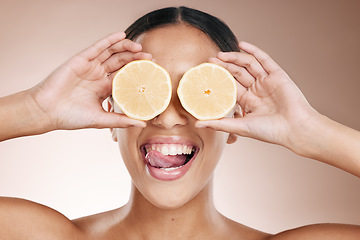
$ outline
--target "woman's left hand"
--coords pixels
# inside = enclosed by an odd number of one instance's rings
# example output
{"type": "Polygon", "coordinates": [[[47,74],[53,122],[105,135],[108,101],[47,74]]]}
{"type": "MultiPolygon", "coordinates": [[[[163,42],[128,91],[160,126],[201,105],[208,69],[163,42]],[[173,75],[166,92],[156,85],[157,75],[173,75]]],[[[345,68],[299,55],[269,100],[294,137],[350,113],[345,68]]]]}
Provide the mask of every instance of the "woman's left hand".
{"type": "Polygon", "coordinates": [[[318,115],[316,111],[312,108],[296,85],[279,65],[264,52],[255,46],[242,41],[239,45],[244,52],[220,52],[216,58],[211,58],[209,61],[225,67],[237,80],[237,104],[242,108],[236,111],[234,118],[225,118],[217,120],[205,121],[197,121],[196,127],[206,127],[268,142],[282,145],[289,148],[293,148],[292,143],[296,141],[295,138],[309,120],[318,115]]]}

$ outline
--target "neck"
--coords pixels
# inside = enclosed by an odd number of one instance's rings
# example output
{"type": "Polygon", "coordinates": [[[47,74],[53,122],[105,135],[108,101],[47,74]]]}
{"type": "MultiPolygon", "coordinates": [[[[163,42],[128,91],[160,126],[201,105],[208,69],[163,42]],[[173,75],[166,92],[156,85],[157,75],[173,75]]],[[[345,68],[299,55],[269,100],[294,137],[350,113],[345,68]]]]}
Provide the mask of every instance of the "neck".
{"type": "Polygon", "coordinates": [[[191,200],[179,208],[173,209],[163,209],[154,205],[144,198],[134,185],[132,187],[132,191],[129,202],[124,209],[124,216],[123,221],[128,223],[129,228],[133,230],[132,232],[136,233],[140,236],[147,236],[147,239],[189,239],[193,237],[197,239],[206,238],[207,235],[213,235],[220,229],[221,229],[224,222],[224,218],[215,208],[213,203],[212,188],[212,180],[191,200]]]}

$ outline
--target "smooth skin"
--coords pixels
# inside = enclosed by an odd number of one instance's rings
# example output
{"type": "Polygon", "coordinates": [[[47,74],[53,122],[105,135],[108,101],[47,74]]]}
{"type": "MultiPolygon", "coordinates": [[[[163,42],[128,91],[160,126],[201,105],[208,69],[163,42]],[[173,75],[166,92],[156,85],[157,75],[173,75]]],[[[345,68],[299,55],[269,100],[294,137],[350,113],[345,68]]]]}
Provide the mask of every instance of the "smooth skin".
{"type": "MultiPolygon", "coordinates": [[[[0,239],[145,239],[180,239],[311,239],[358,239],[360,235],[360,226],[329,224],[312,225],[290,230],[274,235],[267,234],[251,229],[227,219],[217,212],[209,197],[212,193],[211,181],[191,200],[178,209],[164,209],[156,208],[134,187],[131,194],[132,202],[119,209],[81,219],[71,221],[58,212],[45,206],[25,200],[0,197],[0,239]],[[135,224],[135,220],[150,222],[154,219],[163,223],[165,227],[150,228],[151,225],[144,226],[135,224]],[[196,222],[194,216],[207,217],[208,222],[196,222]],[[202,231],[212,229],[210,232],[202,231]]],[[[246,115],[242,117],[239,110],[234,117],[213,121],[197,121],[191,122],[200,131],[219,131],[229,133],[228,143],[234,142],[237,136],[243,136],[281,145],[302,156],[309,157],[330,164],[360,177],[360,133],[333,121],[315,111],[308,103],[300,91],[288,76],[265,52],[248,43],[242,42],[238,45],[245,53],[220,53],[209,57],[208,61],[224,66],[234,75],[238,82],[238,104],[246,115]]],[[[125,131],[141,131],[153,126],[148,122],[137,121],[120,114],[102,110],[102,102],[111,94],[111,80],[115,71],[128,62],[138,59],[157,59],[151,54],[142,52],[141,44],[125,40],[125,33],[116,33],[101,40],[72,58],[56,70],[40,84],[28,90],[5,97],[0,99],[0,141],[19,137],[40,134],[59,129],[104,128],[121,128],[125,131]]],[[[170,108],[163,113],[169,116],[179,115],[180,108],[170,108]]]]}

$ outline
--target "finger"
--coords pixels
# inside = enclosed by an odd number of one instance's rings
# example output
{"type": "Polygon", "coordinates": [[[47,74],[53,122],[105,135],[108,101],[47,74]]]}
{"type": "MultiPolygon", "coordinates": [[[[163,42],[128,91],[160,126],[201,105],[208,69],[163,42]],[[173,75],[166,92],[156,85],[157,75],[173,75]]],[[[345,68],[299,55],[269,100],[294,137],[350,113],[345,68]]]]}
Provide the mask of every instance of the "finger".
{"type": "Polygon", "coordinates": [[[232,63],[224,62],[216,58],[210,58],[209,61],[210,62],[217,64],[225,68],[235,77],[238,82],[246,88],[248,88],[255,82],[255,78],[244,68],[236,65],[232,63]]]}
{"type": "MultiPolygon", "coordinates": [[[[240,106],[241,102],[241,100],[244,94],[246,94],[248,91],[247,87],[246,87],[242,84],[241,83],[241,78],[237,79],[235,76],[236,81],[237,97],[237,102],[240,106]]],[[[225,68],[229,67],[228,66],[228,63],[223,62],[217,58],[211,58],[210,57],[209,62],[217,64],[225,68]]],[[[230,73],[232,72],[230,71],[229,71],[230,73]]]]}
{"type": "Polygon", "coordinates": [[[110,73],[110,75],[118,70],[126,64],[132,61],[145,59],[146,60],[150,60],[152,59],[152,55],[148,53],[138,52],[140,53],[125,52],[121,53],[114,54],[107,60],[102,64],[106,72],[110,73]]]}
{"type": "Polygon", "coordinates": [[[249,73],[255,78],[257,79],[261,79],[265,78],[266,75],[267,77],[267,73],[262,66],[257,60],[254,56],[251,55],[246,53],[236,52],[219,52],[217,57],[221,60],[225,62],[229,62],[245,68],[246,68],[249,73]]]}
{"type": "MultiPolygon", "coordinates": [[[[237,103],[240,104],[241,102],[242,96],[247,93],[248,90],[247,87],[244,86],[244,83],[240,83],[242,82],[242,78],[234,78],[238,81],[236,81],[237,97],[237,103]]],[[[209,62],[217,64],[227,69],[227,68],[229,64],[222,61],[216,58],[211,58],[210,57],[209,62]]],[[[233,74],[230,70],[229,72],[232,74],[233,74]]]]}
{"type": "Polygon", "coordinates": [[[240,49],[241,49],[248,53],[252,55],[259,61],[262,66],[268,73],[273,72],[281,68],[280,67],[267,53],[266,53],[257,47],[249,43],[242,41],[239,44],[240,49]]]}
{"type": "Polygon", "coordinates": [[[120,128],[135,127],[133,126],[140,127],[146,127],[146,123],[143,121],[132,119],[123,114],[116,113],[112,112],[103,112],[103,113],[99,115],[97,122],[96,123],[95,122],[93,127],[98,128],[120,128]]]}
{"type": "Polygon", "coordinates": [[[104,50],[97,58],[98,61],[102,63],[103,62],[105,61],[114,54],[123,52],[127,51],[134,52],[138,52],[142,50],[142,48],[141,44],[137,43],[134,42],[128,39],[125,39],[121,41],[114,44],[110,47],[104,50]]]}
{"type": "Polygon", "coordinates": [[[221,118],[223,119],[216,120],[202,121],[198,121],[195,123],[195,127],[198,128],[210,128],[217,131],[221,131],[229,133],[233,133],[242,136],[248,136],[248,131],[249,133],[247,126],[244,122],[243,119],[245,118],[221,118]]]}
{"type": "Polygon", "coordinates": [[[99,56],[102,52],[114,44],[124,39],[125,39],[126,35],[124,32],[119,32],[112,34],[98,41],[94,44],[83,51],[79,53],[79,56],[83,57],[89,60],[90,61],[94,59],[99,56]]]}

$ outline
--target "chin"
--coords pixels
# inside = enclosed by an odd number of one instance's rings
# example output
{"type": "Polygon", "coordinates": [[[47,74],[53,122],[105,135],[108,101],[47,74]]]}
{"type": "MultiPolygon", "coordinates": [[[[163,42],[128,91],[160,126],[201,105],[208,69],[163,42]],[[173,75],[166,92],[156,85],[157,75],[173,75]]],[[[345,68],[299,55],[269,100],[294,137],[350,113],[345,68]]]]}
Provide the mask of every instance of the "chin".
{"type": "MultiPolygon", "coordinates": [[[[195,167],[193,172],[190,170],[187,174],[176,180],[166,181],[160,180],[153,177],[148,173],[143,173],[136,176],[132,176],[133,187],[135,187],[138,194],[141,194],[142,198],[146,199],[148,203],[158,208],[163,209],[177,209],[182,207],[191,201],[199,195],[208,184],[211,180],[212,172],[207,169],[205,169],[209,171],[202,171],[195,167]]],[[[194,165],[197,166],[196,162],[194,165]]]]}
{"type": "Polygon", "coordinates": [[[166,210],[178,209],[180,208],[188,202],[190,201],[186,199],[172,198],[168,196],[167,197],[160,199],[159,198],[153,199],[148,199],[150,203],[158,208],[166,210]]]}
{"type": "Polygon", "coordinates": [[[150,187],[145,187],[145,189],[139,189],[140,193],[147,199],[149,203],[161,209],[176,209],[180,208],[185,205],[189,202],[196,197],[203,188],[202,186],[196,186],[194,180],[190,183],[186,184],[180,186],[173,182],[170,184],[166,184],[162,186],[157,185],[150,187]]]}

